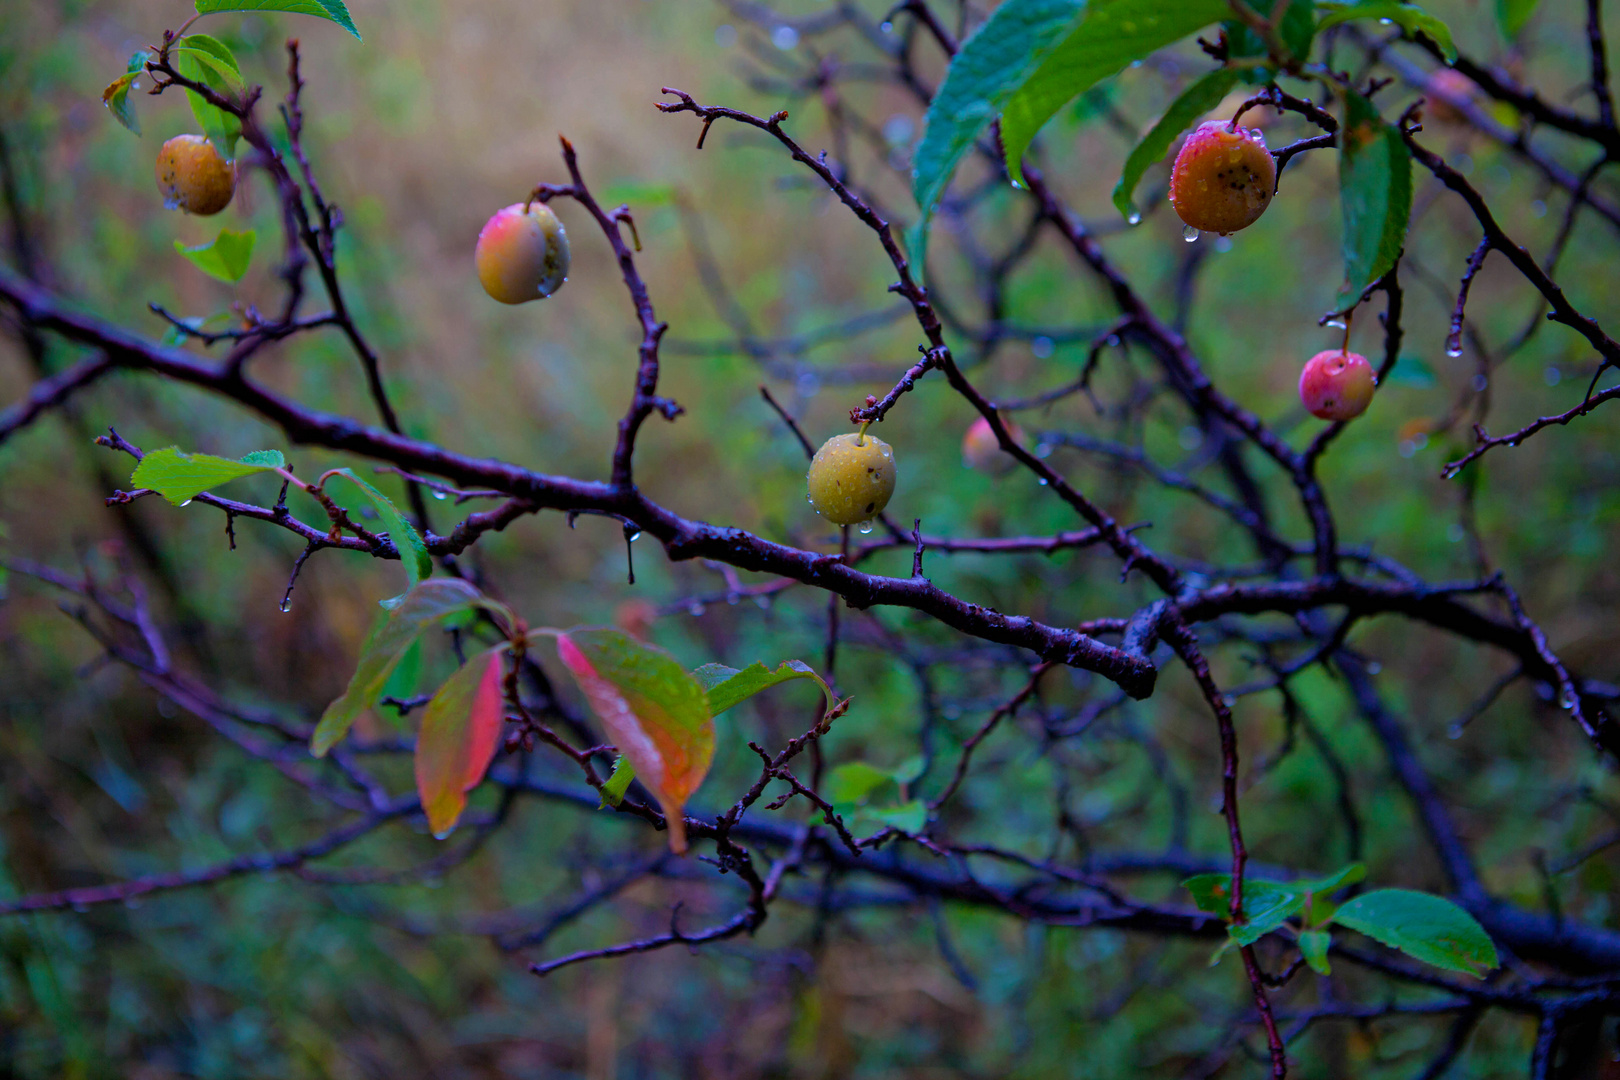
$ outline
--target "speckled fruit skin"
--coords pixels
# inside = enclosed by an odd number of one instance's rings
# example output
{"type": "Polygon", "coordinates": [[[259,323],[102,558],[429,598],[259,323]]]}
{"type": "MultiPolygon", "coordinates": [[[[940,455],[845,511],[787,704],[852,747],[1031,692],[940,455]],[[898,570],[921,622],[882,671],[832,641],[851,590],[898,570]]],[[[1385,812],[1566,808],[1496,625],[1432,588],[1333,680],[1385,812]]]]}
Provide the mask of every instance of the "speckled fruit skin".
{"type": "Polygon", "coordinates": [[[1427,117],[1441,124],[1456,125],[1467,123],[1466,118],[1453,102],[1471,102],[1478,91],[1477,85],[1463,73],[1451,68],[1440,68],[1430,75],[1425,86],[1426,101],[1425,112],[1427,117]]]}
{"type": "Polygon", "coordinates": [[[168,139],[160,149],[156,162],[156,179],[167,208],[184,210],[193,214],[206,216],[218,213],[229,204],[234,194],[235,174],[233,166],[225,161],[216,148],[203,135],[185,134],[168,139]]]}
{"type": "Polygon", "coordinates": [[[566,279],[570,264],[570,250],[563,227],[551,209],[543,203],[532,202],[525,211],[524,204],[514,204],[497,211],[486,223],[478,237],[475,254],[478,277],[484,289],[493,299],[506,304],[518,304],[551,296],[566,279]]]}
{"type": "Polygon", "coordinates": [[[1226,121],[1211,121],[1202,124],[1188,136],[1176,158],[1171,174],[1170,197],[1179,217],[1192,228],[1224,235],[1250,226],[1261,216],[1271,201],[1276,181],[1276,163],[1266,148],[1263,134],[1257,129],[1230,130],[1226,121]]]}
{"type": "Polygon", "coordinates": [[[814,509],[832,523],[843,526],[852,525],[872,519],[886,507],[895,488],[896,470],[892,447],[871,434],[848,433],[829,438],[813,457],[807,476],[808,496],[814,509]]]}
{"type": "Polygon", "coordinates": [[[1300,378],[1299,391],[1302,403],[1315,416],[1324,420],[1345,421],[1361,415],[1369,405],[1376,387],[1376,376],[1369,362],[1362,355],[1341,350],[1327,350],[1314,355],[1305,365],[1300,378]]]}
{"type": "MultiPolygon", "coordinates": [[[[963,464],[969,468],[994,475],[1003,475],[1015,468],[1018,462],[1013,456],[1003,451],[989,421],[981,415],[971,425],[964,436],[962,447],[963,464]]],[[[1014,442],[1022,445],[1025,441],[1024,432],[1014,423],[1002,420],[1014,442]]]]}

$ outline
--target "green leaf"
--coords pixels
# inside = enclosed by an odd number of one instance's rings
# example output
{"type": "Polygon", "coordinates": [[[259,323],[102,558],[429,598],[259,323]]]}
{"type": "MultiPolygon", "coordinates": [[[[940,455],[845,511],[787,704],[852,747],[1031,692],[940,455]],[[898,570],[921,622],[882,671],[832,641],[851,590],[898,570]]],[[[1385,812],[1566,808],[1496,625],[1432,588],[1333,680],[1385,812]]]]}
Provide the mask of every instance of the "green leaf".
{"type": "Polygon", "coordinates": [[[312,735],[311,750],[316,757],[322,756],[346,734],[357,716],[377,700],[390,676],[408,649],[426,629],[446,617],[480,607],[496,610],[506,610],[484,597],[473,585],[459,579],[442,578],[422,581],[405,594],[401,601],[363,645],[355,670],[344,693],[327,707],[312,735]]]}
{"type": "Polygon", "coordinates": [[[797,660],[789,660],[781,663],[775,671],[769,670],[761,661],[739,671],[719,664],[705,664],[691,673],[705,688],[712,716],[717,716],[761,691],[784,682],[800,679],[812,679],[820,686],[826,698],[829,711],[836,705],[836,698],[827,683],[807,665],[797,660]]]}
{"type": "Polygon", "coordinates": [[[862,809],[861,816],[909,834],[920,833],[927,824],[928,813],[926,805],[920,800],[913,800],[899,806],[881,809],[862,809]]]}
{"type": "MultiPolygon", "coordinates": [[[[1289,4],[1279,29],[1279,37],[1292,56],[1302,61],[1307,59],[1316,31],[1315,18],[1311,3],[1298,0],[1289,4]]],[[[1259,58],[1269,56],[1266,42],[1246,24],[1236,19],[1228,19],[1222,25],[1227,34],[1229,56],[1234,59],[1259,58]]],[[[1256,85],[1265,85],[1275,76],[1275,68],[1269,65],[1243,69],[1244,81],[1256,85]]],[[[1263,3],[1255,6],[1263,12],[1265,7],[1263,3]]]]}
{"type": "Polygon", "coordinates": [[[179,240],[174,241],[175,249],[206,274],[227,283],[236,283],[246,274],[256,242],[256,231],[251,229],[241,232],[222,229],[213,242],[199,246],[189,247],[179,240]]]}
{"type": "MultiPolygon", "coordinates": [[[[1304,897],[1323,895],[1360,880],[1365,876],[1365,867],[1358,863],[1351,864],[1332,874],[1317,878],[1281,882],[1245,877],[1243,881],[1243,923],[1230,928],[1232,939],[1241,945],[1248,945],[1281,926],[1288,918],[1303,914],[1304,897]]],[[[1225,918],[1230,914],[1230,874],[1202,874],[1187,879],[1181,884],[1192,893],[1195,904],[1200,910],[1225,918]]]]}
{"type": "Polygon", "coordinates": [[[1164,157],[1177,136],[1218,104],[1238,81],[1238,69],[1222,68],[1207,74],[1187,88],[1172,104],[1160,120],[1132,151],[1125,164],[1122,177],[1113,191],[1113,203],[1128,220],[1141,220],[1131,198],[1142,177],[1150,166],[1164,157]]]}
{"type": "Polygon", "coordinates": [[[1495,8],[1498,25],[1504,37],[1511,42],[1517,37],[1537,7],[1538,0],[1496,0],[1495,8]]]}
{"type": "Polygon", "coordinates": [[[1383,0],[1363,0],[1355,3],[1332,0],[1319,0],[1315,5],[1320,16],[1317,25],[1318,33],[1332,26],[1358,19],[1386,19],[1399,26],[1410,36],[1421,34],[1434,42],[1440,49],[1448,64],[1456,60],[1457,52],[1450,31],[1444,22],[1417,5],[1383,0]]]}
{"type": "Polygon", "coordinates": [[[703,780],[714,754],[714,726],[704,686],[664,650],[642,643],[621,631],[603,628],[571,631],[557,635],[558,656],[574,677],[615,745],[665,811],[672,851],[678,854],[686,849],[684,805],[703,780]]]}
{"type": "Polygon", "coordinates": [[[601,808],[608,806],[619,807],[630,784],[635,778],[635,771],[623,754],[616,758],[613,770],[601,789],[601,808]]]}
{"type": "Polygon", "coordinates": [[[279,11],[317,16],[335,22],[357,38],[361,38],[351,18],[343,0],[196,0],[195,9],[202,14],[238,11],[279,11]]]}
{"type": "MultiPolygon", "coordinates": [[[[188,88],[185,91],[194,116],[205,135],[227,161],[233,160],[236,142],[240,135],[240,120],[207,101],[201,94],[188,88]]],[[[171,53],[171,63],[178,73],[194,82],[205,84],[222,95],[231,94],[231,88],[211,64],[202,62],[200,50],[182,50],[171,53]]]]}
{"type": "Polygon", "coordinates": [[[1479,977],[1499,964],[1494,944],[1477,921],[1461,907],[1439,896],[1405,889],[1384,889],[1365,893],[1347,902],[1335,912],[1331,921],[1360,932],[1431,965],[1479,977]]]}
{"type": "Polygon", "coordinates": [[[120,124],[133,133],[140,135],[139,122],[128,99],[129,90],[137,78],[138,74],[126,74],[119,77],[103,91],[103,102],[120,124]]]}
{"type": "Polygon", "coordinates": [[[469,660],[447,680],[426,706],[415,751],[414,770],[417,787],[432,835],[443,840],[454,828],[466,804],[466,794],[480,783],[498,748],[503,721],[504,656],[510,647],[506,641],[469,660]]]}
{"type": "Polygon", "coordinates": [[[1021,180],[1020,161],[1036,133],[1066,102],[1134,62],[1230,15],[1231,9],[1226,0],[1178,0],[1174,4],[1158,0],[1093,0],[1085,5],[1083,18],[1058,46],[1042,53],[1037,69],[1019,85],[1004,107],[1001,130],[1008,171],[1015,181],[1021,180]]]}
{"type": "Polygon", "coordinates": [[[1394,265],[1404,246],[1412,202],[1411,158],[1397,128],[1383,121],[1367,98],[1348,92],[1346,114],[1339,131],[1340,151],[1340,184],[1343,231],[1342,245],[1346,279],[1340,293],[1341,302],[1350,302],[1394,265]]]}
{"type": "Polygon", "coordinates": [[[1366,873],[1366,866],[1361,863],[1352,863],[1330,874],[1314,878],[1299,879],[1286,883],[1288,887],[1303,895],[1307,893],[1319,896],[1329,894],[1341,888],[1364,880],[1366,873]]]}
{"type": "Polygon", "coordinates": [[[128,94],[143,71],[151,54],[143,50],[133,53],[126,67],[126,72],[106,88],[103,93],[103,101],[121,125],[136,134],[140,134],[139,123],[133,108],[128,99],[128,94]]]}
{"type": "Polygon", "coordinates": [[[421,581],[431,576],[433,568],[432,559],[419,533],[401,513],[396,505],[379,490],[348,468],[341,468],[333,472],[354,482],[374,505],[389,537],[397,548],[408,577],[407,590],[413,588],[421,581]]]}
{"type": "MultiPolygon", "coordinates": [[[[403,700],[413,697],[419,684],[422,665],[422,643],[419,638],[407,648],[379,694],[379,699],[393,698],[403,700]]],[[[386,613],[379,613],[378,623],[387,618],[386,613]]]]}
{"type": "Polygon", "coordinates": [[[1300,933],[1298,945],[1307,964],[1317,973],[1323,975],[1332,974],[1327,956],[1332,934],[1325,930],[1307,930],[1300,933]]]}
{"type": "Polygon", "coordinates": [[[924,132],[913,157],[913,190],[921,215],[907,235],[907,247],[919,278],[924,270],[928,221],[962,157],[971,149],[978,136],[1018,89],[1034,75],[1044,57],[1061,42],[1084,10],[1085,0],[1004,0],[977,31],[962,43],[924,117],[924,132]]]}
{"type": "Polygon", "coordinates": [[[246,87],[237,61],[229,47],[210,35],[197,33],[188,35],[171,46],[171,57],[180,53],[191,53],[202,64],[220,78],[233,93],[240,93],[246,87]]]}
{"type": "Polygon", "coordinates": [[[866,762],[857,760],[841,764],[830,771],[825,778],[821,790],[823,797],[838,807],[857,808],[876,791],[884,785],[893,782],[892,775],[873,766],[866,762]]]}
{"type": "Polygon", "coordinates": [[[172,446],[147,453],[131,474],[131,484],[156,491],[172,504],[183,505],[202,492],[240,477],[284,467],[285,461],[279,451],[258,451],[239,461],[207,454],[188,454],[172,446]]]}

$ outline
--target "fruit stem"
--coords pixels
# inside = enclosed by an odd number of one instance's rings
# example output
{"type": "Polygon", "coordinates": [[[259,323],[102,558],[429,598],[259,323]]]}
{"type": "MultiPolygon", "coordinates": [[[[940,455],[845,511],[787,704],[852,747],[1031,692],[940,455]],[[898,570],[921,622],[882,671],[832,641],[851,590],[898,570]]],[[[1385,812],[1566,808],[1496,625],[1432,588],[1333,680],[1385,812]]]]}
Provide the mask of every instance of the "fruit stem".
{"type": "Polygon", "coordinates": [[[862,423],[857,433],[856,446],[864,446],[864,437],[872,421],[868,420],[862,423]]]}

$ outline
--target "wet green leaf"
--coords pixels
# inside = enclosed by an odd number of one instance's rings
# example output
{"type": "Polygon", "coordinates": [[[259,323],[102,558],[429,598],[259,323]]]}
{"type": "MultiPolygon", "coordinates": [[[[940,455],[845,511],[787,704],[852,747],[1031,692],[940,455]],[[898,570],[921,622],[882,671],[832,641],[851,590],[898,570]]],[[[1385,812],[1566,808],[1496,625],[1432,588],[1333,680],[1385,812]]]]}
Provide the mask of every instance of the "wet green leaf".
{"type": "Polygon", "coordinates": [[[202,492],[238,478],[284,467],[285,461],[280,451],[258,451],[236,460],[205,454],[187,454],[174,446],[148,452],[131,474],[131,483],[137,487],[153,489],[174,505],[183,505],[202,492]]]}

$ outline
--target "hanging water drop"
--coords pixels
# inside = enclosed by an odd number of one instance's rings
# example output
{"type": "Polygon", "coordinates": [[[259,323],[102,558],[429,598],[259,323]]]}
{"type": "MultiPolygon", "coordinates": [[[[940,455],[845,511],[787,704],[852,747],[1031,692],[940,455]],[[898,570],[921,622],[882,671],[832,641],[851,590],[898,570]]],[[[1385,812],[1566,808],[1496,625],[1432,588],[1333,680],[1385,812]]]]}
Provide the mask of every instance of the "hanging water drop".
{"type": "Polygon", "coordinates": [[[432,495],[435,500],[442,501],[446,500],[448,497],[444,491],[433,490],[432,495]]]}
{"type": "Polygon", "coordinates": [[[1045,477],[1040,477],[1038,480],[1038,484],[1044,487],[1049,485],[1049,480],[1045,477]]]}
{"type": "Polygon", "coordinates": [[[700,601],[694,600],[688,606],[687,610],[689,615],[695,618],[700,617],[705,613],[705,605],[700,601]]]}
{"type": "Polygon", "coordinates": [[[1464,725],[1460,723],[1453,723],[1448,727],[1447,732],[1448,737],[1453,740],[1460,739],[1464,733],[1464,725]]]}
{"type": "Polygon", "coordinates": [[[1561,708],[1567,710],[1572,710],[1578,702],[1578,698],[1576,693],[1572,687],[1566,687],[1563,691],[1560,697],[1559,702],[1561,708]]]}
{"type": "Polygon", "coordinates": [[[1323,325],[1327,328],[1334,329],[1344,329],[1348,326],[1346,320],[1340,315],[1330,319],[1323,325]]]}
{"type": "Polygon", "coordinates": [[[291,603],[290,596],[282,600],[278,607],[279,611],[282,613],[290,613],[291,603]]]}
{"type": "Polygon", "coordinates": [[[626,538],[627,542],[634,542],[640,539],[642,535],[642,531],[640,529],[636,529],[626,534],[626,538]]]}
{"type": "Polygon", "coordinates": [[[755,605],[762,610],[769,610],[771,603],[771,598],[767,595],[760,595],[754,598],[755,605]]]}
{"type": "Polygon", "coordinates": [[[859,533],[863,535],[869,535],[874,531],[875,525],[871,519],[859,522],[858,529],[859,533]]]}
{"type": "Polygon", "coordinates": [[[1128,225],[1135,226],[1140,224],[1142,220],[1142,216],[1140,212],[1133,210],[1128,214],[1127,219],[1128,225]]]}
{"type": "Polygon", "coordinates": [[[1189,225],[1184,227],[1182,234],[1184,241],[1188,243],[1196,242],[1199,239],[1200,233],[1198,229],[1189,225]]]}
{"type": "Polygon", "coordinates": [[[190,505],[194,499],[188,498],[179,504],[180,509],[190,505]]]}
{"type": "Polygon", "coordinates": [[[1448,357],[1456,358],[1462,356],[1462,349],[1459,342],[1448,342],[1445,352],[1448,357]]]}

